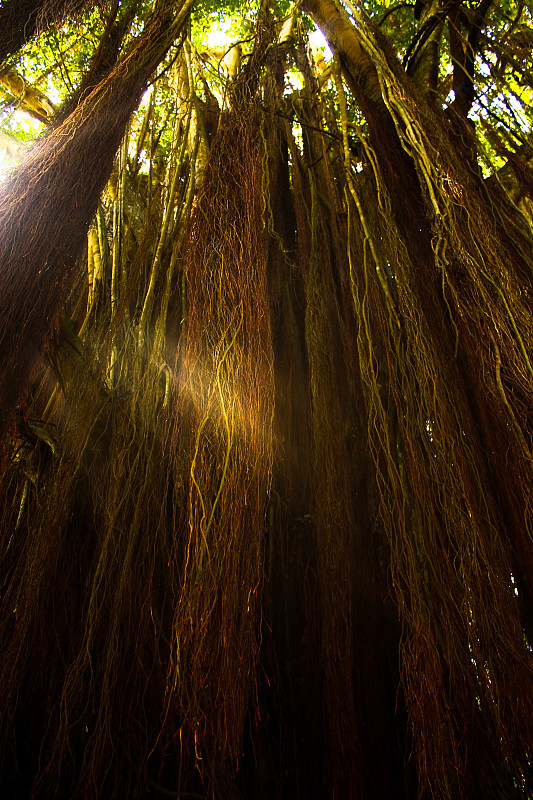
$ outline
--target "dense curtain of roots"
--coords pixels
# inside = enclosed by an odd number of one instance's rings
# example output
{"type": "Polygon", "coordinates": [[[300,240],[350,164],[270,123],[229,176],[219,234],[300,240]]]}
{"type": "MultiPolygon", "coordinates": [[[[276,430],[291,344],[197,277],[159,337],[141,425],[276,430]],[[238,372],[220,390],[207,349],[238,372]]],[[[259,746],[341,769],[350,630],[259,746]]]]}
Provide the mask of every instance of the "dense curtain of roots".
{"type": "MultiPolygon", "coordinates": [[[[118,74],[37,147],[13,178],[1,214],[2,280],[0,362],[10,376],[21,363],[33,368],[33,386],[3,467],[0,699],[3,782],[23,797],[137,797],[156,796],[390,798],[526,798],[531,793],[533,570],[531,551],[532,249],[528,223],[499,185],[482,180],[475,163],[469,125],[433,109],[416,91],[363,15],[357,32],[376,69],[383,103],[366,104],[367,128],[358,131],[360,163],[352,169],[344,87],[337,73],[338,121],[321,94],[303,40],[293,56],[304,82],[292,109],[302,128],[298,139],[281,89],[288,60],[260,17],[255,49],[228,93],[208,155],[188,48],[178,56],[172,141],[163,168],[153,157],[148,177],[132,166],[126,136],[88,236],[88,282],[76,281],[77,240],[57,242],[65,227],[52,207],[50,178],[69,210],[78,206],[87,226],[100,188],[96,176],[78,204],[73,187],[81,178],[80,141],[111,172],[111,156],[87,112],[111,114],[112,86],[139,92],[117,64],[118,74]],[[35,354],[58,308],[58,292],[66,303],[43,365],[35,354]],[[42,243],[15,222],[16,215],[52,229],[42,243]],[[34,187],[31,204],[12,201],[23,180],[34,187]]],[[[4,421],[12,412],[24,382],[2,388],[4,421]]]]}
{"type": "MultiPolygon", "coordinates": [[[[253,699],[260,630],[258,617],[265,522],[272,455],[273,375],[266,273],[267,244],[263,193],[264,150],[258,113],[244,100],[244,110],[224,117],[190,220],[188,212],[196,183],[194,158],[199,146],[191,132],[191,105],[180,107],[163,192],[153,191],[144,231],[135,227],[135,210],[127,207],[127,173],[123,148],[115,167],[112,252],[96,224],[89,237],[90,288],[82,342],[71,320],[62,318],[48,356],[52,369],[44,373],[30,409],[19,423],[17,444],[3,488],[10,503],[4,519],[5,584],[2,599],[10,624],[3,630],[4,722],[4,780],[23,792],[89,797],[112,796],[144,797],[146,792],[224,786],[224,771],[239,760],[245,719],[253,699]],[[33,738],[19,747],[20,726],[35,732],[33,738]],[[126,237],[121,226],[129,213],[133,222],[126,237]],[[184,334],[182,317],[184,297],[188,307],[184,334]],[[54,373],[61,380],[50,397],[54,373]],[[27,779],[18,776],[25,760],[27,779]],[[33,668],[24,666],[31,651],[33,668]]],[[[77,286],[68,302],[79,305],[77,286]]]]}
{"type": "Polygon", "coordinates": [[[530,565],[531,408],[532,398],[531,248],[526,225],[515,208],[510,213],[504,195],[489,196],[465,151],[458,150],[457,121],[437,117],[387,60],[371,29],[363,40],[378,70],[384,100],[403,150],[410,155],[416,171],[398,187],[381,172],[379,134],[367,152],[368,173],[361,179],[351,178],[348,208],[352,225],[352,289],[360,322],[359,351],[369,413],[369,439],[377,469],[382,513],[391,548],[390,571],[403,623],[401,658],[404,684],[422,785],[438,797],[491,793],[506,797],[526,791],[531,778],[532,725],[528,709],[532,701],[530,631],[527,609],[531,602],[530,565]]]}
{"type": "Polygon", "coordinates": [[[181,590],[172,630],[175,649],[169,678],[186,715],[185,724],[202,744],[201,753],[208,763],[218,750],[237,758],[258,653],[257,604],[259,596],[266,507],[272,450],[273,378],[266,272],[266,243],[263,219],[262,178],[262,146],[257,114],[250,109],[246,115],[225,118],[211,151],[207,172],[193,212],[185,262],[188,292],[187,343],[180,372],[180,402],[184,408],[178,439],[187,456],[188,471],[187,508],[182,522],[187,533],[180,556],[181,590]]]}

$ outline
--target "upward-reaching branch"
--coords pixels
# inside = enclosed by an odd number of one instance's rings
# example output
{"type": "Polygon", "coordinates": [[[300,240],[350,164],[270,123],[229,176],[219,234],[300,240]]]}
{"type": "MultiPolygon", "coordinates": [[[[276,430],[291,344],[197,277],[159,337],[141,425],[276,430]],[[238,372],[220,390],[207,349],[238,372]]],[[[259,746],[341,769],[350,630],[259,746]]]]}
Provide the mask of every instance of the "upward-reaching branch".
{"type": "Polygon", "coordinates": [[[88,72],[84,75],[78,88],[63,106],[57,116],[57,122],[63,122],[82,98],[87,96],[111,70],[117,62],[124,37],[134,18],[139,6],[139,0],[131,0],[119,18],[119,0],[115,0],[109,12],[104,33],[92,58],[88,72]]]}
{"type": "Polygon", "coordinates": [[[483,22],[494,0],[481,0],[464,40],[459,30],[460,20],[459,11],[450,21],[450,39],[452,47],[453,73],[453,90],[456,97],[452,107],[461,117],[466,118],[474,100],[475,95],[474,80],[474,68],[483,22]]]}
{"type": "Polygon", "coordinates": [[[460,4],[460,0],[450,0],[444,3],[439,0],[432,2],[420,4],[419,9],[415,8],[415,17],[421,21],[417,33],[408,48],[404,60],[404,64],[407,72],[422,90],[427,92],[430,96],[435,97],[438,85],[439,65],[442,36],[446,19],[460,4]]]}
{"type": "Polygon", "coordinates": [[[309,14],[324,34],[331,46],[338,52],[345,77],[356,97],[364,99],[374,104],[381,104],[381,92],[378,78],[374,65],[362,45],[356,31],[347,14],[336,0],[303,0],[302,7],[305,12],[309,14]]]}

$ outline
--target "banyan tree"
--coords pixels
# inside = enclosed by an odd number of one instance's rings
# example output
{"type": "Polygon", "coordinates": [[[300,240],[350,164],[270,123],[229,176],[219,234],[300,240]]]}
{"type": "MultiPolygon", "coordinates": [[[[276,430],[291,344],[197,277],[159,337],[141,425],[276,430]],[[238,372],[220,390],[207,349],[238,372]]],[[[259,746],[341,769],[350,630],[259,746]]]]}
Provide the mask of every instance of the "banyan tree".
{"type": "Polygon", "coordinates": [[[11,167],[0,179],[0,795],[5,798],[287,800],[511,800],[533,797],[533,273],[532,6],[521,0],[420,0],[415,2],[312,0],[217,4],[207,0],[3,0],[0,4],[0,100],[11,167]],[[15,145],[14,114],[32,116],[41,131],[28,147],[15,145]],[[228,32],[222,48],[209,47],[209,32],[219,24],[228,32]]]}

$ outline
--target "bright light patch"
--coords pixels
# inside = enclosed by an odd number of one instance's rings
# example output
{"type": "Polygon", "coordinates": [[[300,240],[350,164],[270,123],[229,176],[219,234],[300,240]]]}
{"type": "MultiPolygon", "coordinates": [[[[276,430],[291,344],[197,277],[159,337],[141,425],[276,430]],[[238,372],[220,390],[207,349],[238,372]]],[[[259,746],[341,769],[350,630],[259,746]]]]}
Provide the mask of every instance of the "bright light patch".
{"type": "Polygon", "coordinates": [[[220,28],[217,30],[210,32],[207,39],[208,48],[216,48],[229,47],[232,42],[232,37],[230,31],[230,22],[222,24],[220,28]]]}
{"type": "Polygon", "coordinates": [[[323,56],[325,60],[330,60],[333,56],[332,52],[328,45],[327,41],[320,30],[316,27],[315,31],[309,34],[309,41],[313,49],[323,51],[323,56]]]}
{"type": "Polygon", "coordinates": [[[49,75],[47,81],[47,85],[45,90],[44,90],[47,97],[56,107],[62,102],[62,97],[53,80],[51,75],[49,75]]]}
{"type": "Polygon", "coordinates": [[[300,73],[295,70],[288,70],[285,77],[287,83],[292,90],[295,91],[301,90],[303,87],[303,79],[300,73]]]}
{"type": "Polygon", "coordinates": [[[151,96],[153,91],[153,87],[151,86],[143,93],[141,101],[139,105],[139,110],[144,110],[148,108],[151,96]]]}

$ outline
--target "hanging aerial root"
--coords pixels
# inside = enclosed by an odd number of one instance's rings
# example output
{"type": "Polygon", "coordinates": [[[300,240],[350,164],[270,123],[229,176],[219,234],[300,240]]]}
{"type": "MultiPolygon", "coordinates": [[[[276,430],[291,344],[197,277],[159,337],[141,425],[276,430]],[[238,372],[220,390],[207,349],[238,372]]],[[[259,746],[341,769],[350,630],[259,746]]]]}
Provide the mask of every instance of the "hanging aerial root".
{"type": "MultiPolygon", "coordinates": [[[[354,270],[354,299],[360,322],[359,349],[369,408],[369,439],[377,470],[384,522],[391,548],[391,575],[403,621],[402,670],[422,789],[438,797],[469,796],[479,787],[522,785],[528,778],[533,732],[526,709],[533,701],[530,652],[515,591],[516,565],[529,563],[524,543],[530,535],[531,437],[532,377],[530,357],[533,329],[529,296],[531,244],[518,212],[511,223],[508,202],[496,209],[465,152],[460,158],[453,128],[435,114],[384,56],[368,25],[360,30],[377,69],[385,103],[406,161],[403,192],[386,175],[388,150],[376,129],[373,142],[381,169],[353,177],[365,216],[362,224],[371,246],[352,239],[352,264],[362,263],[365,270],[354,270]],[[391,279],[383,292],[378,269],[384,264],[391,279]],[[518,688],[529,701],[516,704],[518,688]],[[521,519],[512,511],[522,507],[521,519]]],[[[529,592],[526,581],[518,591],[529,592]]]]}
{"type": "Polygon", "coordinates": [[[248,110],[246,114],[228,116],[214,141],[203,184],[193,212],[186,261],[188,289],[187,343],[181,377],[181,403],[186,410],[178,436],[188,455],[189,481],[185,544],[181,545],[177,567],[182,573],[182,588],[172,632],[174,655],[168,686],[183,712],[183,735],[194,747],[206,770],[222,759],[238,757],[245,713],[252,695],[257,654],[257,603],[261,573],[262,541],[272,455],[273,377],[266,274],[266,247],[263,216],[261,139],[258,113],[248,110]]]}

